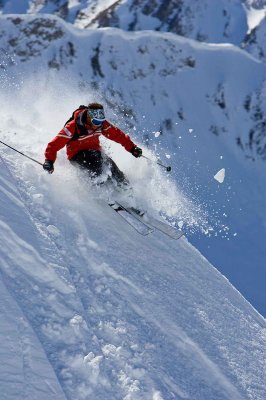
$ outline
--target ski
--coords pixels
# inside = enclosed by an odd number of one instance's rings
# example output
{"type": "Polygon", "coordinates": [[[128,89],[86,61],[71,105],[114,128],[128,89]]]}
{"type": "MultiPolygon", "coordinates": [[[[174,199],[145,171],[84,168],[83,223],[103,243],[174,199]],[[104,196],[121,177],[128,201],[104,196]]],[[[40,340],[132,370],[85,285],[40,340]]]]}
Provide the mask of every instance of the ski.
{"type": "Polygon", "coordinates": [[[107,204],[115,211],[130,225],[139,233],[144,236],[146,236],[153,232],[154,230],[152,227],[148,226],[145,222],[141,220],[128,209],[119,203],[115,201],[112,201],[107,204]]]}
{"type": "Polygon", "coordinates": [[[127,209],[132,213],[133,213],[137,216],[139,220],[146,223],[154,228],[155,228],[168,236],[176,240],[180,239],[184,234],[184,233],[181,229],[173,227],[167,223],[151,216],[149,215],[145,212],[137,209],[133,207],[128,207],[130,208],[124,207],[127,209]]]}

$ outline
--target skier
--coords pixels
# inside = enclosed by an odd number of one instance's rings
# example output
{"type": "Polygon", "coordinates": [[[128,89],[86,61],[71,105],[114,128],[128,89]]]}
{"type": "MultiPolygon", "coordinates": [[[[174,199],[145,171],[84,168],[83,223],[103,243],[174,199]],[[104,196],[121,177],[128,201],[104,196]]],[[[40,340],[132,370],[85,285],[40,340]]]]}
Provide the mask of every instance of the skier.
{"type": "Polygon", "coordinates": [[[126,177],[111,158],[106,155],[102,150],[99,139],[102,134],[107,138],[119,143],[129,152],[136,157],[141,157],[142,153],[142,149],[135,145],[128,135],[113,125],[105,119],[104,109],[102,105],[98,103],[91,103],[87,106],[81,106],[73,112],[72,117],[67,121],[65,125],[51,142],[49,142],[45,151],[45,161],[43,165],[44,170],[51,174],[54,170],[54,163],[56,159],[57,152],[65,146],[68,159],[72,163],[79,166],[83,169],[87,169],[91,177],[97,177],[102,174],[104,165],[108,165],[113,177],[119,185],[128,184],[126,177]]]}

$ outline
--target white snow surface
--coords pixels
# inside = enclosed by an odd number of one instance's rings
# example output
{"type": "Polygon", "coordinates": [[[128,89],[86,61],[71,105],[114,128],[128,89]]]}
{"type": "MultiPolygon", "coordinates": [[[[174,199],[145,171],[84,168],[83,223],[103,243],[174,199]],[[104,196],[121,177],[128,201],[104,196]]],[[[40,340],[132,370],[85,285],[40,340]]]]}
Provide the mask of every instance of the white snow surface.
{"type": "Polygon", "coordinates": [[[91,191],[90,184],[84,185],[84,176],[80,177],[73,171],[66,172],[60,167],[57,176],[42,175],[38,166],[26,161],[22,165],[20,155],[15,156],[8,151],[1,154],[0,217],[1,248],[0,253],[1,279],[0,304],[2,321],[0,333],[1,392],[5,400],[24,399],[153,399],[250,399],[263,400],[266,394],[265,377],[265,348],[266,328],[265,321],[231,285],[185,238],[175,241],[158,233],[148,237],[140,236],[91,191]]]}

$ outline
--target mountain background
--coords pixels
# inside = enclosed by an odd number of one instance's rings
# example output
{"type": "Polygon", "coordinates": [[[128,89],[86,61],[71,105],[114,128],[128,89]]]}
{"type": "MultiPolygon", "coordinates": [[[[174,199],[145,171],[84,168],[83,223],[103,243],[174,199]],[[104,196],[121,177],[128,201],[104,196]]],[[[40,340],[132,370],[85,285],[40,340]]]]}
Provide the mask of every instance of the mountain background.
{"type": "Polygon", "coordinates": [[[143,159],[136,160],[115,144],[103,140],[104,147],[130,179],[138,205],[156,216],[160,215],[174,225],[182,226],[187,238],[174,243],[160,235],[142,239],[104,206],[104,194],[96,193],[84,176],[79,177],[66,160],[64,150],[59,153],[53,176],[45,175],[40,167],[1,146],[1,295],[1,362],[5,399],[24,398],[113,399],[265,399],[265,327],[266,299],[265,293],[266,261],[265,241],[266,225],[265,207],[266,179],[265,1],[48,1],[1,1],[0,5],[0,28],[1,140],[42,162],[46,145],[80,104],[96,100],[105,104],[107,118],[125,130],[150,158],[172,165],[171,175],[143,159]],[[213,177],[223,167],[225,171],[224,183],[217,182],[213,177]]]}

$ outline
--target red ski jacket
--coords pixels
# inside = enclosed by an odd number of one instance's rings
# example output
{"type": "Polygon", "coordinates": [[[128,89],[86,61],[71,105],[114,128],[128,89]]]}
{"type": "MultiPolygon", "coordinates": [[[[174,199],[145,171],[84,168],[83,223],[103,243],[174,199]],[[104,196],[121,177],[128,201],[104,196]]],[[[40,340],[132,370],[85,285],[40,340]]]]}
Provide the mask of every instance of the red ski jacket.
{"type": "Polygon", "coordinates": [[[57,156],[57,152],[66,145],[66,151],[68,159],[70,159],[81,150],[101,150],[100,140],[99,139],[102,134],[107,138],[121,144],[129,152],[133,149],[135,145],[125,133],[107,121],[104,121],[101,127],[94,129],[88,125],[83,124],[82,131],[79,124],[77,124],[77,120],[81,121],[82,114],[84,111],[77,110],[74,115],[74,119],[67,123],[64,127],[51,142],[49,142],[45,151],[45,158],[51,161],[55,161],[57,156]]]}

